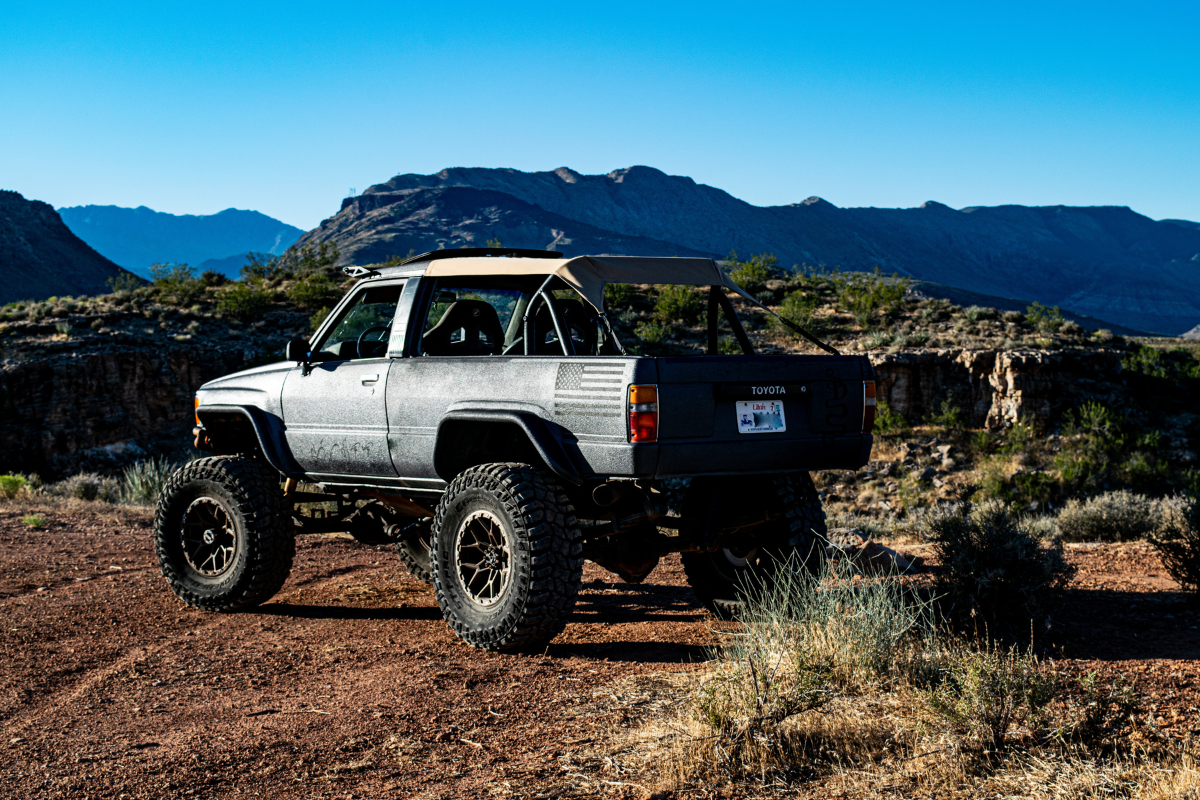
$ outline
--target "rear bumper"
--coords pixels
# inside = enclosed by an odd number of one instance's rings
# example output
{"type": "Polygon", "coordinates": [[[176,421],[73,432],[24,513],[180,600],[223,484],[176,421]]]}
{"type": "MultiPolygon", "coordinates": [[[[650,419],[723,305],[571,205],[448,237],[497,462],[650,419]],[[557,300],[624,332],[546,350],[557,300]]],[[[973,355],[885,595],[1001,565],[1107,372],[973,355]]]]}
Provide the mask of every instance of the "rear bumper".
{"type": "Polygon", "coordinates": [[[870,434],[858,434],[800,440],[770,441],[769,434],[758,434],[744,442],[714,441],[677,441],[659,442],[656,478],[683,477],[702,475],[764,473],[837,469],[858,469],[869,461],[873,438],[870,434]]]}

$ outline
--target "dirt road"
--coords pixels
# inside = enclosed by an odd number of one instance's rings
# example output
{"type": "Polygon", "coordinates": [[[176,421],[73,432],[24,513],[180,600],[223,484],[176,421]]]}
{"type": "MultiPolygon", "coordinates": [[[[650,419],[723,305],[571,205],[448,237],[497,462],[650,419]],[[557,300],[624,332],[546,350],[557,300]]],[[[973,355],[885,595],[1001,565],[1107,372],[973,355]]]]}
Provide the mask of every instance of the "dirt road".
{"type": "MultiPolygon", "coordinates": [[[[605,688],[629,676],[692,669],[710,642],[709,619],[686,590],[677,557],[664,562],[644,586],[625,586],[589,563],[579,604],[565,633],[540,656],[503,655],[472,650],[450,636],[429,589],[408,577],[389,549],[364,547],[344,537],[301,538],[293,575],[278,598],[252,612],[220,616],[191,610],[170,595],[153,561],[149,512],[130,510],[45,511],[48,527],[34,531],[19,521],[33,506],[6,504],[0,515],[0,797],[354,797],[588,796],[598,784],[572,773],[571,754],[596,745],[623,712],[598,700],[605,688]]],[[[1070,557],[1082,566],[1060,634],[1075,667],[1133,673],[1164,728],[1180,732],[1195,726],[1200,635],[1195,608],[1184,604],[1147,548],[1132,545],[1072,549],[1070,557]]],[[[635,780],[610,776],[605,791],[638,796],[635,780]]]]}

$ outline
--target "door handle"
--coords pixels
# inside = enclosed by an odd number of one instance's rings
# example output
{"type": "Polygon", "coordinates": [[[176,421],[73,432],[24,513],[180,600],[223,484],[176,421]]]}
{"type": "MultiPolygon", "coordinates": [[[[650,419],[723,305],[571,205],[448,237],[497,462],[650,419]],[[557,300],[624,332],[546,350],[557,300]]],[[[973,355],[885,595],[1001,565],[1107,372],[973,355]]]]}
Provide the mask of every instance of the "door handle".
{"type": "Polygon", "coordinates": [[[378,374],[373,375],[364,375],[361,379],[361,383],[364,385],[377,382],[380,379],[378,374]]]}

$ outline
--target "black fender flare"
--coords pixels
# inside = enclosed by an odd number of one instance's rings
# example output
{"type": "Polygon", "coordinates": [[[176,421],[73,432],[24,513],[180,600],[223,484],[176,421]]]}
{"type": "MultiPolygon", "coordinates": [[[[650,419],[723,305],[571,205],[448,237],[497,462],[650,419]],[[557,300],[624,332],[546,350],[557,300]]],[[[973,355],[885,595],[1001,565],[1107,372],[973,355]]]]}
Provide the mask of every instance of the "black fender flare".
{"type": "Polygon", "coordinates": [[[435,469],[444,480],[451,481],[454,476],[445,476],[437,469],[444,426],[449,422],[461,421],[484,422],[501,422],[515,424],[523,431],[538,454],[552,473],[573,486],[583,485],[584,480],[570,456],[553,435],[542,418],[532,413],[502,410],[469,410],[465,409],[448,412],[439,423],[435,447],[435,469]]]}
{"type": "Polygon", "coordinates": [[[275,469],[288,478],[302,478],[305,472],[295,461],[286,442],[282,420],[278,417],[254,406],[248,406],[215,404],[200,406],[195,413],[207,431],[212,428],[205,419],[214,419],[233,415],[242,417],[248,421],[255,435],[259,448],[267,462],[275,469]]]}

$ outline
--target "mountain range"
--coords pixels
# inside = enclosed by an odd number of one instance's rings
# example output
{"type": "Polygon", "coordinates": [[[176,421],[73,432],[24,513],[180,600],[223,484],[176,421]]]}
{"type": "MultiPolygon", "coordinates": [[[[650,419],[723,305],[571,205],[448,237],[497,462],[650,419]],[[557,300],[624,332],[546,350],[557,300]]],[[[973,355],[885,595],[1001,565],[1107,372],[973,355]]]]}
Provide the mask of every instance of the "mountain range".
{"type": "Polygon", "coordinates": [[[0,191],[0,304],[26,299],[106,293],[111,290],[107,281],[127,273],[124,269],[98,253],[68,229],[52,206],[43,202],[27,199],[15,191],[0,191]]]}
{"type": "Polygon", "coordinates": [[[372,263],[416,251],[481,245],[496,238],[506,246],[556,249],[570,255],[602,252],[676,256],[775,253],[784,264],[893,272],[986,295],[1035,300],[1137,329],[1176,336],[1200,323],[1200,224],[1184,220],[1152,220],[1125,207],[1005,206],[954,209],[933,200],[909,209],[840,208],[816,196],[785,206],[756,207],[713,187],[641,165],[602,175],[583,175],[565,167],[547,172],[522,172],[514,169],[450,168],[432,175],[402,174],[343,201],[339,212],[299,239],[299,244],[329,241],[338,244],[343,263],[372,263]]]}
{"type": "Polygon", "coordinates": [[[133,208],[88,205],[58,209],[62,219],[73,232],[110,260],[143,277],[149,277],[149,265],[158,262],[186,262],[200,271],[211,269],[236,278],[248,252],[281,254],[302,235],[304,231],[256,211],[229,209],[210,215],[176,215],[155,211],[144,206],[133,208]]]}

